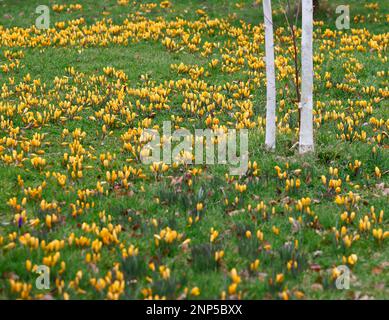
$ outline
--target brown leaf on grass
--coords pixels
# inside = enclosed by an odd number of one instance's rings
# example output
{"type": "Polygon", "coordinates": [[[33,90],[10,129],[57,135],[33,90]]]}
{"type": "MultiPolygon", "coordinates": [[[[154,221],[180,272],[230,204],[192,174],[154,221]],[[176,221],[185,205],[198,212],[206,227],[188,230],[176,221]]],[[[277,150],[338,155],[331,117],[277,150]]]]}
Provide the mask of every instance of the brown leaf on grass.
{"type": "Polygon", "coordinates": [[[125,194],[126,196],[131,197],[135,194],[133,190],[128,190],[125,194]]]}
{"type": "Polygon", "coordinates": [[[114,186],[113,190],[115,194],[117,197],[121,196],[125,196],[132,197],[134,195],[134,191],[130,189],[126,189],[121,187],[121,186],[117,184],[117,185],[114,186]]]}
{"type": "Polygon", "coordinates": [[[19,280],[19,276],[16,273],[12,272],[4,272],[2,276],[5,278],[14,280],[19,280]]]}
{"type": "Polygon", "coordinates": [[[133,232],[134,231],[138,230],[141,226],[138,222],[136,225],[135,223],[132,227],[133,232]]]}
{"type": "Polygon", "coordinates": [[[92,263],[89,264],[91,269],[92,269],[93,273],[97,274],[99,271],[99,269],[96,264],[92,263]]]}
{"type": "Polygon", "coordinates": [[[177,298],[177,300],[183,300],[187,299],[187,294],[185,293],[180,294],[177,298]]]}
{"type": "Polygon", "coordinates": [[[382,273],[383,269],[377,266],[375,267],[373,267],[372,272],[372,274],[377,275],[382,273]]]}
{"type": "Polygon", "coordinates": [[[245,212],[245,209],[241,209],[237,210],[234,210],[227,213],[228,215],[232,217],[232,216],[236,216],[237,215],[245,212]]]}
{"type": "Polygon", "coordinates": [[[376,184],[375,187],[380,190],[383,190],[385,188],[385,184],[383,181],[382,183],[376,184]]]}
{"type": "Polygon", "coordinates": [[[292,232],[293,234],[298,233],[301,229],[301,225],[297,220],[293,220],[292,227],[292,232]]]}
{"type": "Polygon", "coordinates": [[[252,3],[253,8],[254,7],[255,8],[259,7],[259,2],[255,1],[252,3]]]}
{"type": "Polygon", "coordinates": [[[266,279],[268,275],[267,273],[258,273],[258,277],[259,281],[264,282],[266,279]]]}
{"type": "Polygon", "coordinates": [[[302,165],[303,168],[310,168],[311,167],[310,163],[306,162],[305,161],[302,165]]]}
{"type": "Polygon", "coordinates": [[[376,184],[375,187],[379,190],[381,191],[384,196],[388,196],[389,194],[389,188],[385,187],[385,183],[383,181],[382,183],[376,184]]]}
{"type": "Polygon", "coordinates": [[[189,243],[187,242],[185,243],[183,243],[179,246],[181,247],[183,252],[187,252],[189,248],[189,243]]]}
{"type": "Polygon", "coordinates": [[[385,290],[386,285],[384,285],[386,284],[382,282],[380,283],[379,283],[374,286],[376,290],[381,290],[379,291],[384,290],[385,290]]]}
{"type": "Polygon", "coordinates": [[[278,202],[274,200],[270,200],[269,203],[271,206],[275,206],[279,203],[278,202]]]}
{"type": "Polygon", "coordinates": [[[313,257],[316,258],[322,255],[323,252],[320,250],[318,250],[313,253],[313,257]]]}
{"type": "Polygon", "coordinates": [[[287,196],[282,199],[281,200],[281,204],[285,205],[286,204],[290,205],[290,204],[294,202],[295,201],[288,196],[287,196]]]}
{"type": "Polygon", "coordinates": [[[323,287],[322,285],[318,283],[314,283],[313,285],[312,283],[311,289],[314,291],[323,291],[323,287]]]}

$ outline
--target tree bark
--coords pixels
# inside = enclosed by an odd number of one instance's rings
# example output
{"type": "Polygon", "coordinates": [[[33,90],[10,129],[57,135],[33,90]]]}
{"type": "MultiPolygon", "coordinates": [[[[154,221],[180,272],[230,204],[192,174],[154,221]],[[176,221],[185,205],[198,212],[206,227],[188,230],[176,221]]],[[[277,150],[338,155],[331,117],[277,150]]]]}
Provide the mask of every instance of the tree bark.
{"type": "Polygon", "coordinates": [[[306,153],[314,150],[313,135],[313,0],[302,0],[302,67],[301,106],[300,138],[299,141],[299,150],[300,154],[306,153]]]}
{"type": "Polygon", "coordinates": [[[271,1],[269,0],[263,0],[264,21],[265,29],[265,51],[266,73],[266,79],[267,89],[266,94],[267,98],[266,111],[266,131],[265,144],[268,149],[273,150],[275,149],[276,139],[276,91],[275,74],[274,51],[273,26],[272,16],[271,1]]]}

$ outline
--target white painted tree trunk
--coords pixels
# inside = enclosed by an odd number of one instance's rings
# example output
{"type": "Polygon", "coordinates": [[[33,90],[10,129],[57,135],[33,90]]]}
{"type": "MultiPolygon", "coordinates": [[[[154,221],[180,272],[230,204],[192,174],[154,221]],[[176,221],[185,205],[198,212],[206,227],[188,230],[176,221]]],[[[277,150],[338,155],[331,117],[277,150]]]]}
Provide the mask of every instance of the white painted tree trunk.
{"type": "Polygon", "coordinates": [[[276,90],[275,75],[274,52],[273,26],[272,17],[271,0],[263,0],[264,23],[265,27],[265,53],[266,71],[267,93],[266,116],[266,131],[265,144],[267,148],[271,150],[275,149],[276,137],[276,90]]]}
{"type": "Polygon", "coordinates": [[[312,151],[314,150],[313,133],[313,0],[302,0],[302,67],[301,106],[300,130],[299,145],[299,153],[301,154],[312,151]]]}

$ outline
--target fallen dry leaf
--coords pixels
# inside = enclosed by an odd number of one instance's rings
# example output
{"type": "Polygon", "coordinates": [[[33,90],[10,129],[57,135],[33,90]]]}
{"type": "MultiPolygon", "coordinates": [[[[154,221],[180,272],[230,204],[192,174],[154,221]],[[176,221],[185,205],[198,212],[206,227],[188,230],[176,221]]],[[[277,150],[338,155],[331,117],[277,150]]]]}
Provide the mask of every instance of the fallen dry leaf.
{"type": "Polygon", "coordinates": [[[312,283],[311,289],[314,291],[323,291],[323,286],[321,284],[317,283],[313,284],[312,283]]]}
{"type": "Polygon", "coordinates": [[[319,272],[321,270],[321,266],[317,264],[311,264],[310,267],[310,269],[316,272],[319,272]]]}

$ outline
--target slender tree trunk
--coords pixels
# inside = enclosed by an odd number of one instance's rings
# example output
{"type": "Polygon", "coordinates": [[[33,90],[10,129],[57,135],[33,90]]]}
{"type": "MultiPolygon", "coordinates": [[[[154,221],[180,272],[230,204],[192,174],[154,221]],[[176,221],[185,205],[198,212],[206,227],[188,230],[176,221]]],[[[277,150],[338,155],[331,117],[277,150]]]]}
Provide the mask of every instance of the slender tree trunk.
{"type": "Polygon", "coordinates": [[[312,0],[302,0],[302,83],[301,90],[302,88],[301,97],[301,116],[300,129],[299,150],[300,154],[306,153],[314,150],[313,135],[313,4],[312,0]]]}
{"type": "Polygon", "coordinates": [[[264,21],[265,29],[265,47],[266,73],[267,93],[266,116],[266,131],[265,144],[267,148],[271,150],[275,149],[276,139],[276,91],[275,74],[274,51],[273,26],[272,17],[271,0],[263,0],[264,21]]]}
{"type": "Polygon", "coordinates": [[[314,13],[318,12],[320,7],[320,0],[313,0],[313,7],[314,13]]]}

